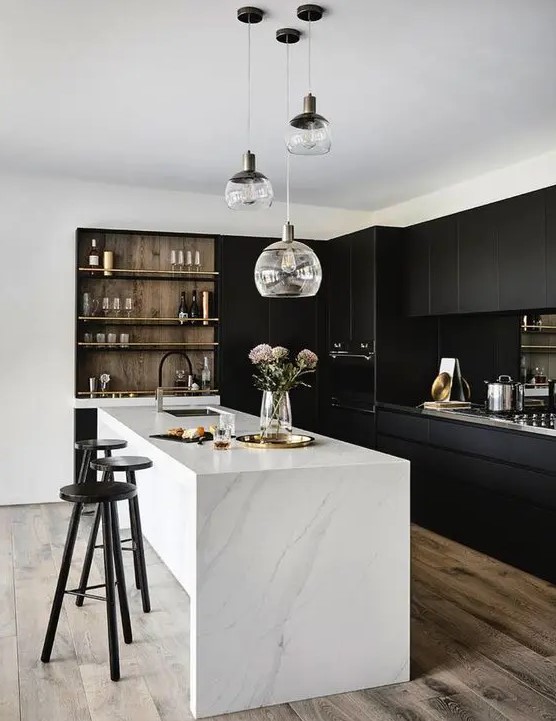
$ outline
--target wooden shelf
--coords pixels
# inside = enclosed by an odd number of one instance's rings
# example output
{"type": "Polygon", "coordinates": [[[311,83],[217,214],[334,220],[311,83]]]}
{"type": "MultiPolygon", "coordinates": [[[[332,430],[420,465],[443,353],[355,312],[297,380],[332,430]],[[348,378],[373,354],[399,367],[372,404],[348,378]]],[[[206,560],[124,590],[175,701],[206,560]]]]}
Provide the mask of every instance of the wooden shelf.
{"type": "Polygon", "coordinates": [[[179,342],[131,342],[122,344],[119,340],[113,343],[78,342],[78,346],[87,350],[102,351],[143,351],[166,350],[188,350],[203,350],[208,352],[216,349],[219,343],[204,342],[195,343],[179,342]]]}
{"type": "Polygon", "coordinates": [[[179,327],[184,326],[202,327],[206,323],[218,323],[220,318],[197,318],[193,319],[187,318],[181,324],[177,317],[148,317],[102,316],[79,316],[78,320],[85,323],[121,324],[130,325],[166,325],[179,327]]]}
{"type": "Polygon", "coordinates": [[[540,345],[522,345],[521,348],[522,351],[533,352],[543,352],[556,351],[556,346],[540,345]]]}
{"type": "MultiPolygon", "coordinates": [[[[146,396],[151,395],[155,399],[156,389],[150,390],[111,390],[104,392],[100,391],[96,391],[92,393],[88,391],[78,391],[77,395],[81,397],[109,398],[114,397],[125,397],[146,396]]],[[[181,389],[174,387],[163,387],[164,397],[181,397],[186,398],[190,396],[214,395],[219,393],[219,389],[201,389],[197,390],[185,389],[181,389]]]]}
{"type": "Polygon", "coordinates": [[[521,332],[529,334],[537,334],[545,332],[546,333],[556,334],[556,326],[551,326],[543,325],[539,327],[535,326],[527,326],[525,327],[521,326],[521,332]]]}
{"type": "Polygon", "coordinates": [[[78,273],[82,276],[87,276],[92,280],[113,280],[126,279],[157,280],[196,281],[200,280],[211,281],[216,281],[219,275],[217,271],[181,271],[146,269],[111,269],[112,275],[106,276],[103,268],[95,269],[84,267],[78,267],[78,273]]]}

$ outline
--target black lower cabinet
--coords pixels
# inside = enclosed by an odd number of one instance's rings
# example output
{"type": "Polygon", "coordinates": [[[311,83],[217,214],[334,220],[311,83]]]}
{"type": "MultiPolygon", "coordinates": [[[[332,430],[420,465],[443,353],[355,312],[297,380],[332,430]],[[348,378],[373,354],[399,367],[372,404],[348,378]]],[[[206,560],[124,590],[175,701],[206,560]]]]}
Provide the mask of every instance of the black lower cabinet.
{"type": "Polygon", "coordinates": [[[556,582],[556,559],[548,550],[556,546],[556,456],[546,454],[552,440],[529,434],[485,428],[476,425],[439,420],[435,418],[378,410],[377,449],[411,461],[411,516],[413,522],[552,582],[556,582]]]}
{"type": "MultiPolygon", "coordinates": [[[[97,408],[80,408],[74,410],[74,441],[93,439],[97,438],[97,408]]],[[[81,451],[74,450],[74,483],[77,482],[81,461],[81,451]]],[[[96,472],[89,468],[87,476],[87,480],[92,481],[96,481],[96,472]]]]}
{"type": "Polygon", "coordinates": [[[324,410],[324,421],[322,432],[326,435],[339,440],[368,448],[375,448],[375,413],[365,413],[331,406],[324,410]]]}

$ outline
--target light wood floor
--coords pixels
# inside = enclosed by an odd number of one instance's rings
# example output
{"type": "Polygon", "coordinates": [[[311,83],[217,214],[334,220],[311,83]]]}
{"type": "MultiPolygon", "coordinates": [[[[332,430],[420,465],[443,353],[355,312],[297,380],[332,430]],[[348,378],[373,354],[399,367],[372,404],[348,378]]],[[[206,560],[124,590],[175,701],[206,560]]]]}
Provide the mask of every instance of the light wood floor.
{"type": "MultiPolygon", "coordinates": [[[[531,721],[556,719],[556,587],[417,527],[413,528],[412,679],[411,683],[301,702],[222,717],[230,721],[364,721],[467,719],[531,721]]],[[[191,718],[188,708],[188,598],[150,548],[147,559],[153,609],[151,615],[142,614],[138,592],[130,589],[134,644],[121,644],[122,679],[118,684],[109,681],[104,604],[87,600],[83,609],[76,608],[71,597],[66,598],[50,665],[41,664],[39,656],[67,526],[69,507],[65,504],[0,508],[0,721],[185,721],[191,718]]],[[[74,558],[75,571],[69,582],[76,582],[86,538],[83,531],[74,558]]],[[[129,582],[132,578],[130,554],[124,554],[129,582]]],[[[100,583],[100,554],[95,571],[100,583]]]]}

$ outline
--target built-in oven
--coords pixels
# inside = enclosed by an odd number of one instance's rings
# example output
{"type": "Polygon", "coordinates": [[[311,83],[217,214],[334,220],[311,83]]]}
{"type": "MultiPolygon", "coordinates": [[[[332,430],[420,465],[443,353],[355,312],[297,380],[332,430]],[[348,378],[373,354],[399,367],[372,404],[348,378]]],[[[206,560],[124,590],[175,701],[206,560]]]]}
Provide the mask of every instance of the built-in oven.
{"type": "Polygon", "coordinates": [[[330,406],[367,413],[374,413],[375,407],[375,362],[374,341],[359,341],[350,343],[340,342],[332,342],[329,354],[330,406]]]}

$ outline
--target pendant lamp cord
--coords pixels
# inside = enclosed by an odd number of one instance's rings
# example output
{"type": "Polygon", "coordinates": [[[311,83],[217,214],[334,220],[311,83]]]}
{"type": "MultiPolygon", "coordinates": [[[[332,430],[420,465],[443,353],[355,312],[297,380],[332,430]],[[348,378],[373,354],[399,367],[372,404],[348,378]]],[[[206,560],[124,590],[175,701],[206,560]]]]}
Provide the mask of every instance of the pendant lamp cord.
{"type": "Polygon", "coordinates": [[[248,34],[248,44],[247,79],[247,150],[251,150],[251,24],[250,20],[247,24],[248,34]]]}
{"type": "Polygon", "coordinates": [[[309,93],[311,93],[312,89],[311,66],[311,35],[312,23],[309,19],[308,26],[308,83],[309,93]]]}
{"type": "MultiPolygon", "coordinates": [[[[290,49],[289,43],[286,43],[286,123],[288,123],[290,118],[290,49]]],[[[286,219],[289,224],[290,221],[290,154],[286,147],[286,219]]]]}

